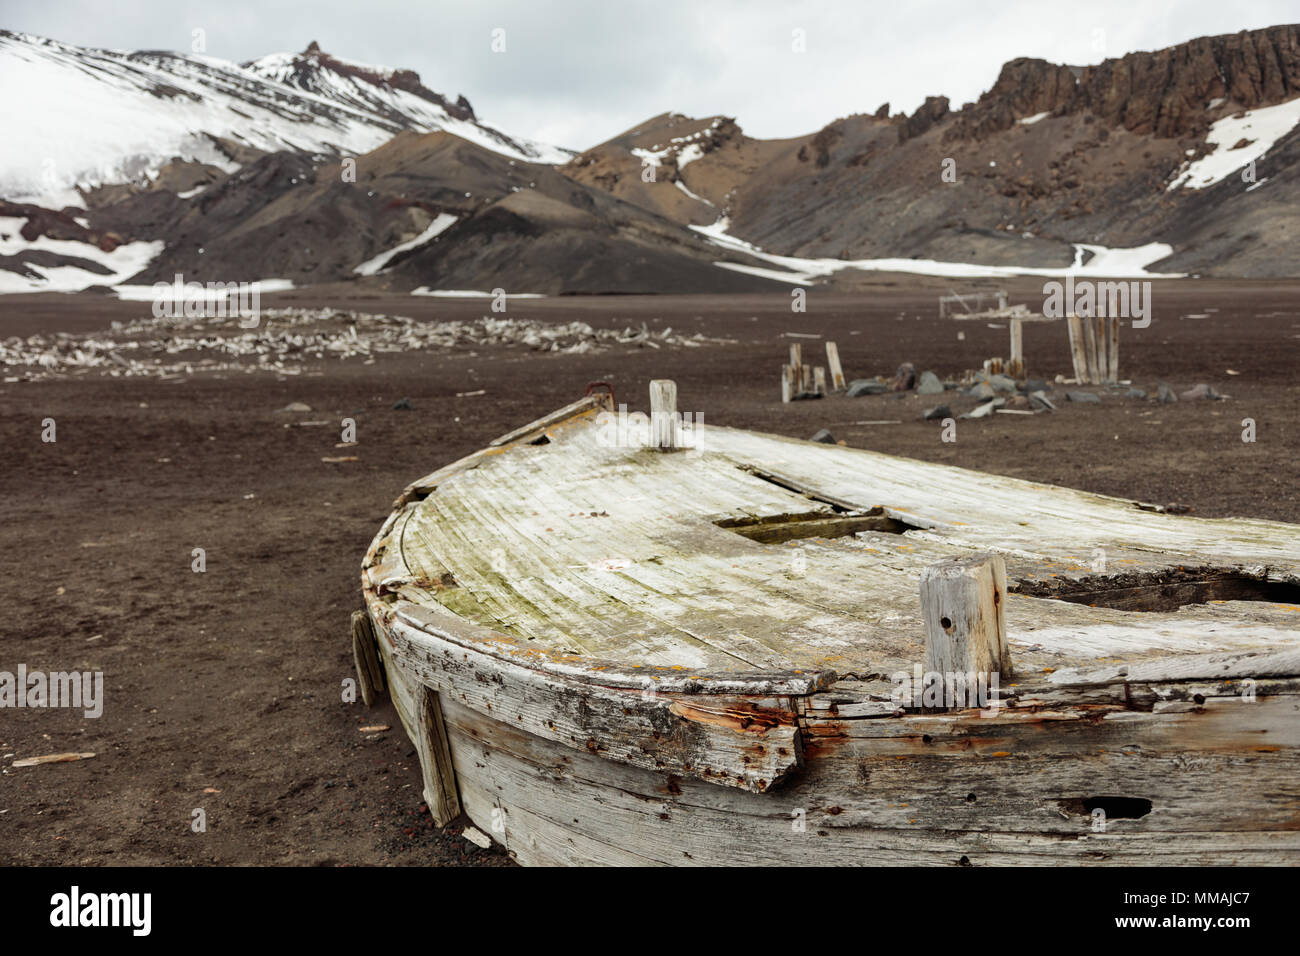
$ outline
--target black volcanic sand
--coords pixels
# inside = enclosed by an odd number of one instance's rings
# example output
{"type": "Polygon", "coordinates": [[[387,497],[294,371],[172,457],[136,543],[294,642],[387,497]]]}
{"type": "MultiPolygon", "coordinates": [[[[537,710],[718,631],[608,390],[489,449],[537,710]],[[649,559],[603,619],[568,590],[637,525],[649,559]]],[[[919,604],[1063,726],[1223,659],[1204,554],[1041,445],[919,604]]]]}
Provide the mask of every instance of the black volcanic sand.
{"type": "MultiPolygon", "coordinates": [[[[781,406],[778,381],[792,330],[836,339],[849,377],[891,373],[904,360],[948,377],[1006,350],[1006,330],[936,319],[935,297],[949,282],[883,277],[869,292],[852,297],[810,293],[808,314],[791,314],[788,296],[516,300],[511,315],[612,325],[641,324],[738,339],[737,345],[565,355],[499,348],[316,364],[323,376],[279,380],[271,373],[167,382],[81,376],[0,386],[2,548],[0,552],[0,669],[103,670],[107,697],[102,719],[56,710],[0,710],[0,863],[500,864],[508,857],[433,828],[422,808],[418,763],[391,707],[341,703],[341,682],[353,674],[347,615],[359,605],[359,559],[405,483],[580,395],[589,380],[613,381],[619,400],[643,410],[650,378],[675,378],[683,411],[703,413],[705,421],[808,437],[823,425],[851,445],[1142,500],[1187,505],[1198,515],[1300,520],[1296,454],[1300,444],[1300,283],[1158,282],[1151,328],[1123,331],[1122,376],[1150,389],[1162,378],[1179,390],[1206,381],[1232,400],[1164,405],[1105,395],[1101,405],[1062,405],[1057,413],[959,422],[956,444],[941,443],[939,425],[918,419],[928,397],[833,398],[781,406]],[[337,450],[338,428],[284,428],[294,418],[337,420],[350,415],[358,420],[358,448],[337,450]],[[12,770],[12,757],[93,750],[92,760],[12,770]],[[57,419],[58,443],[39,440],[45,417],[57,419]],[[1255,445],[1239,439],[1245,416],[1259,423],[1255,445]],[[194,547],[206,549],[207,573],[190,571],[194,547]],[[194,809],[206,810],[207,833],[190,832],[194,809]],[[293,400],[313,406],[306,416],[277,411],[293,400]],[[359,462],[327,465],[321,457],[349,454],[359,462]],[[379,724],[394,728],[377,736],[360,728],[379,724]],[[391,409],[403,397],[414,410],[391,409]]],[[[0,297],[0,337],[52,330],[84,331],[148,314],[148,306],[88,296],[0,297]]],[[[486,301],[356,298],[344,288],[277,296],[274,305],[327,305],[427,318],[485,314],[486,301]]],[[[1025,346],[1030,372],[1049,378],[1069,371],[1063,326],[1027,325],[1025,346]]],[[[1012,301],[1041,302],[1040,283],[1014,282],[1012,301]]],[[[801,338],[807,356],[822,356],[820,340],[801,338]]]]}

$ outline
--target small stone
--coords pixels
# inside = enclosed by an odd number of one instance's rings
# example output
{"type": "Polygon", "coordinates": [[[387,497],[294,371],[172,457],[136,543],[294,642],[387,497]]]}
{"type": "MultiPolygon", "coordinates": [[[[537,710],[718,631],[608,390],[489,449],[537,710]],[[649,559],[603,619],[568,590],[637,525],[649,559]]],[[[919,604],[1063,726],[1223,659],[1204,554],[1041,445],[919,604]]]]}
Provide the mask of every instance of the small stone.
{"type": "Polygon", "coordinates": [[[1057,407],[1047,397],[1043,391],[1038,390],[1033,392],[1029,396],[1030,406],[1035,410],[1041,410],[1054,411],[1057,407]]]}
{"type": "Polygon", "coordinates": [[[1052,385],[1041,379],[1030,379],[1025,382],[1023,389],[1026,394],[1030,394],[1037,391],[1044,391],[1052,390],[1052,385]]]}
{"type": "Polygon", "coordinates": [[[1100,403],[1100,397],[1094,393],[1083,391],[1067,391],[1066,396],[1067,400],[1077,403],[1100,403]]]}
{"type": "Polygon", "coordinates": [[[1178,395],[1165,383],[1161,382],[1158,386],[1158,401],[1166,404],[1178,402],[1178,395]]]}
{"type": "Polygon", "coordinates": [[[413,410],[413,406],[409,398],[403,398],[392,405],[393,410],[413,410]]]}
{"type": "Polygon", "coordinates": [[[1218,400],[1224,397],[1209,385],[1201,382],[1178,396],[1183,400],[1198,400],[1202,399],[1213,400],[1218,400]]]}
{"type": "Polygon", "coordinates": [[[928,420],[941,420],[945,418],[952,418],[952,413],[951,408],[947,405],[940,405],[935,407],[925,410],[923,414],[923,419],[928,420]]]}
{"type": "Polygon", "coordinates": [[[970,388],[967,392],[968,395],[982,400],[990,399],[996,396],[996,392],[992,385],[987,382],[979,382],[970,388]]]}
{"type": "Polygon", "coordinates": [[[893,384],[893,390],[897,392],[907,391],[912,389],[916,380],[916,374],[914,365],[909,362],[905,362],[897,369],[893,384]]]}
{"type": "Polygon", "coordinates": [[[1127,390],[1124,395],[1125,398],[1134,399],[1146,399],[1148,395],[1147,391],[1140,388],[1134,387],[1127,390]]]}
{"type": "Polygon", "coordinates": [[[850,383],[846,392],[847,397],[859,397],[865,395],[881,394],[890,390],[890,385],[870,378],[865,380],[855,380],[850,383]]]}
{"type": "Polygon", "coordinates": [[[284,412],[309,412],[313,409],[308,405],[301,402],[292,402],[280,410],[284,412]]]}
{"type": "Polygon", "coordinates": [[[988,380],[990,385],[997,391],[1012,392],[1016,390],[1016,384],[1015,380],[1007,376],[999,374],[993,374],[988,380]]]}
{"type": "Polygon", "coordinates": [[[829,444],[837,444],[829,430],[823,428],[819,430],[811,437],[810,441],[815,442],[829,444]]]}
{"type": "Polygon", "coordinates": [[[918,394],[928,395],[935,394],[942,394],[944,390],[944,385],[937,375],[931,371],[926,370],[922,373],[917,383],[916,390],[918,394]]]}

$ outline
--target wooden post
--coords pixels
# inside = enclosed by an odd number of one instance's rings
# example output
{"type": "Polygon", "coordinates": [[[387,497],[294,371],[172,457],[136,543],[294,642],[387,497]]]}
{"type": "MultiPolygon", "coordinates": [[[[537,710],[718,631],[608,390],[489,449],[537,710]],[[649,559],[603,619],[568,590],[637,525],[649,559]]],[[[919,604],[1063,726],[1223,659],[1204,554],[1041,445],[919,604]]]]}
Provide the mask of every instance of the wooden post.
{"type": "Polygon", "coordinates": [[[1092,318],[1080,319],[1084,334],[1086,368],[1089,383],[1101,383],[1101,376],[1098,363],[1096,327],[1092,318]]]}
{"type": "Polygon", "coordinates": [[[1010,331],[1010,358],[1008,364],[1008,375],[1018,379],[1024,375],[1023,345],[1023,320],[1012,318],[1009,323],[1010,331]]]}
{"type": "Polygon", "coordinates": [[[789,347],[790,363],[796,370],[802,368],[802,353],[801,344],[797,343],[791,343],[789,347]]]}
{"type": "Polygon", "coordinates": [[[782,366],[781,375],[781,384],[782,402],[787,403],[791,402],[797,389],[795,379],[795,367],[787,364],[782,366]]]}
{"type": "Polygon", "coordinates": [[[824,367],[817,365],[814,369],[814,386],[816,394],[821,395],[826,395],[826,372],[824,367]]]}
{"type": "Polygon", "coordinates": [[[661,451],[675,450],[679,447],[677,403],[677,392],[675,383],[671,380],[651,380],[650,385],[651,425],[651,446],[661,451]]]}
{"type": "Polygon", "coordinates": [[[1088,384],[1087,364],[1085,354],[1082,327],[1080,318],[1072,313],[1066,318],[1075,380],[1080,384],[1088,384]]]}
{"type": "Polygon", "coordinates": [[[799,386],[801,391],[807,393],[811,393],[815,391],[813,368],[808,365],[802,365],[800,369],[799,386]]]}
{"type": "Polygon", "coordinates": [[[1011,675],[1011,660],[1006,639],[1004,605],[1006,590],[1005,562],[1001,554],[983,553],[969,557],[945,560],[922,569],[920,589],[922,614],[926,630],[926,671],[945,675],[956,674],[997,675],[1000,684],[1011,675]]]}
{"type": "Polygon", "coordinates": [[[1109,374],[1112,385],[1119,382],[1119,337],[1120,321],[1118,317],[1110,317],[1109,322],[1109,374]]]}
{"type": "Polygon", "coordinates": [[[836,343],[828,341],[826,345],[827,362],[830,374],[832,388],[836,391],[845,390],[846,384],[836,343]]]}

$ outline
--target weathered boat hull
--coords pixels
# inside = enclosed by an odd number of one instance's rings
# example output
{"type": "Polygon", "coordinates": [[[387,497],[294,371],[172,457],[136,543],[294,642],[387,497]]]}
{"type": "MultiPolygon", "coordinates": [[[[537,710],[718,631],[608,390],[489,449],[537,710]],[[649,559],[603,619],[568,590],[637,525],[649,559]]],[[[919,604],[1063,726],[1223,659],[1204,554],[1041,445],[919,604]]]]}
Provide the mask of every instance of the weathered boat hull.
{"type": "MultiPolygon", "coordinates": [[[[386,687],[420,758],[429,810],[441,825],[463,814],[525,865],[892,865],[1139,864],[1219,865],[1300,864],[1300,649],[1285,640],[1251,649],[1161,657],[1061,674],[1021,675],[1002,707],[931,712],[899,705],[886,674],[848,674],[802,669],[705,673],[562,653],[467,619],[424,597],[442,585],[418,574],[402,551],[400,528],[419,501],[464,462],[411,486],[368,554],[362,579],[369,626],[386,687]]],[[[559,414],[506,437],[519,443],[567,418],[559,414]]]]}

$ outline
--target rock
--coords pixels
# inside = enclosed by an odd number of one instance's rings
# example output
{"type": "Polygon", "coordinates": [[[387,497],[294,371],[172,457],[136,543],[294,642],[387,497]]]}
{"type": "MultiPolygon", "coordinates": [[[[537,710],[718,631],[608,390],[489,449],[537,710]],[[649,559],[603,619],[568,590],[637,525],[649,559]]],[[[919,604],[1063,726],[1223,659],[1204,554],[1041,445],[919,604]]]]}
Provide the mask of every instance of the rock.
{"type": "Polygon", "coordinates": [[[1001,407],[1006,404],[1004,399],[995,399],[979,406],[970,412],[963,415],[962,418],[967,419],[977,419],[991,416],[997,408],[1001,407]]]}
{"type": "Polygon", "coordinates": [[[392,408],[395,410],[412,410],[413,406],[409,398],[404,398],[393,404],[392,408]]]}
{"type": "Polygon", "coordinates": [[[865,395],[881,394],[890,390],[890,386],[885,383],[872,379],[870,380],[855,380],[850,383],[846,391],[847,397],[859,397],[865,395]]]}
{"type": "Polygon", "coordinates": [[[1083,391],[1067,391],[1066,396],[1067,400],[1077,403],[1100,403],[1100,397],[1094,393],[1083,391]]]}
{"type": "Polygon", "coordinates": [[[897,369],[893,384],[893,390],[897,392],[907,391],[912,389],[915,383],[916,377],[915,368],[913,364],[909,362],[905,362],[897,369]]]}
{"type": "Polygon", "coordinates": [[[996,392],[992,385],[987,382],[978,382],[968,390],[966,394],[972,397],[983,400],[990,399],[996,396],[996,392]]]}
{"type": "Polygon", "coordinates": [[[1016,390],[1016,384],[1015,380],[1007,376],[1000,374],[995,374],[989,377],[988,382],[995,390],[1005,392],[1012,392],[1016,390]]]}
{"type": "Polygon", "coordinates": [[[837,444],[829,430],[823,428],[819,430],[811,437],[810,441],[815,442],[829,444],[837,444]]]}
{"type": "Polygon", "coordinates": [[[1136,399],[1145,399],[1148,397],[1148,393],[1143,389],[1134,387],[1127,390],[1124,395],[1125,398],[1136,399]]]}
{"type": "Polygon", "coordinates": [[[1180,393],[1179,397],[1183,400],[1198,400],[1202,399],[1213,400],[1220,400],[1225,397],[1219,393],[1206,383],[1201,383],[1184,392],[1180,393]]]}
{"type": "Polygon", "coordinates": [[[926,410],[923,414],[923,419],[928,420],[940,420],[953,417],[951,409],[948,405],[940,405],[926,410]]]}
{"type": "Polygon", "coordinates": [[[292,402],[280,410],[284,412],[309,412],[313,409],[308,405],[301,402],[292,402]]]}
{"type": "Polygon", "coordinates": [[[1165,383],[1161,382],[1158,386],[1158,401],[1166,404],[1178,402],[1178,395],[1165,383]]]}
{"type": "Polygon", "coordinates": [[[1029,379],[1024,383],[1023,390],[1027,395],[1037,391],[1047,391],[1052,390],[1052,385],[1044,380],[1038,379],[1029,379]]]}
{"type": "Polygon", "coordinates": [[[1030,407],[1036,410],[1041,410],[1054,411],[1056,407],[1046,396],[1042,390],[1033,391],[1029,396],[1030,407]]]}
{"type": "Polygon", "coordinates": [[[944,390],[944,385],[937,375],[931,371],[925,371],[921,375],[917,383],[916,390],[918,394],[928,395],[935,394],[942,394],[944,390]]]}

